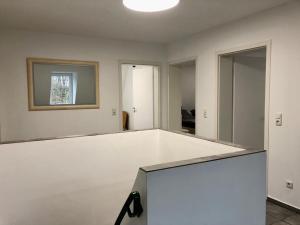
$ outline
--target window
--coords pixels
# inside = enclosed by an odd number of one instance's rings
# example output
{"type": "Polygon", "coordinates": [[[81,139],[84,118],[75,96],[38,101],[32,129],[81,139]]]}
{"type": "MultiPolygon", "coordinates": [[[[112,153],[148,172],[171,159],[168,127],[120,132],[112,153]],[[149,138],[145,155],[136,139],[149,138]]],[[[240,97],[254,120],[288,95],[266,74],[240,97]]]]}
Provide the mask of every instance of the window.
{"type": "Polygon", "coordinates": [[[50,105],[66,105],[75,104],[73,101],[73,74],[71,73],[58,73],[54,72],[51,76],[51,86],[50,101],[50,105]]]}
{"type": "Polygon", "coordinates": [[[28,90],[28,101],[29,111],[52,110],[89,109],[99,109],[100,104],[99,102],[100,98],[99,93],[99,63],[92,61],[86,61],[55,59],[33,58],[27,58],[27,68],[28,90]]]}

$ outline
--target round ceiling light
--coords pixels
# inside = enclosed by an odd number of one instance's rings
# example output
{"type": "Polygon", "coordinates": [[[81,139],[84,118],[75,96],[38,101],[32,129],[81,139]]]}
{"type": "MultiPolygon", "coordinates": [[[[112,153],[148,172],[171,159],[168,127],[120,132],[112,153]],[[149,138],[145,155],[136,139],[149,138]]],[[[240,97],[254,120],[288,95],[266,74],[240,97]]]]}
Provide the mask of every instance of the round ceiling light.
{"type": "Polygon", "coordinates": [[[156,12],[166,10],[174,7],[178,4],[180,0],[123,0],[123,4],[128,8],[132,10],[143,12],[156,12]]]}

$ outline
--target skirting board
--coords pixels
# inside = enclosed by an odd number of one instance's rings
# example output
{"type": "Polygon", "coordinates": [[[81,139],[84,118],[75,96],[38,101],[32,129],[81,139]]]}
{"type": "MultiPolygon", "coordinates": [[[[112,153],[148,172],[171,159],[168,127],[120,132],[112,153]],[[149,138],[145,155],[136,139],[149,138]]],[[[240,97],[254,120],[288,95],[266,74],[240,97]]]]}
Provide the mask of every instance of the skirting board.
{"type": "Polygon", "coordinates": [[[268,197],[267,200],[273,203],[282,207],[290,210],[300,214],[300,209],[289,205],[280,201],[277,200],[270,197],[268,197]]]}

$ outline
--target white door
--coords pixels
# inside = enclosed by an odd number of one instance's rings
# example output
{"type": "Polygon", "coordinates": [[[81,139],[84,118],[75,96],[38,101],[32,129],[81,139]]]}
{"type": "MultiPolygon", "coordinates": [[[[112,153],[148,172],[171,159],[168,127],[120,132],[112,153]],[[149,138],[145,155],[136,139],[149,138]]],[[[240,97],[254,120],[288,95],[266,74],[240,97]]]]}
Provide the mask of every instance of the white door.
{"type": "Polygon", "coordinates": [[[154,81],[153,83],[154,77],[154,73],[153,66],[143,66],[137,65],[133,70],[133,75],[132,79],[133,85],[133,105],[132,112],[133,117],[132,126],[134,126],[129,129],[137,130],[150,129],[154,128],[154,81]]]}
{"type": "Polygon", "coordinates": [[[180,80],[181,74],[180,69],[175,66],[170,66],[169,83],[169,129],[172,130],[180,131],[182,128],[182,123],[181,108],[182,104],[181,87],[181,78],[180,80]]]}
{"type": "Polygon", "coordinates": [[[218,126],[218,136],[219,140],[229,142],[233,142],[233,56],[220,56],[219,67],[220,65],[219,72],[219,110],[218,117],[219,115],[218,126]]]}
{"type": "Polygon", "coordinates": [[[234,86],[233,129],[233,142],[236,144],[262,149],[264,148],[264,124],[265,102],[265,80],[266,62],[265,58],[236,56],[234,66],[234,86]]]}

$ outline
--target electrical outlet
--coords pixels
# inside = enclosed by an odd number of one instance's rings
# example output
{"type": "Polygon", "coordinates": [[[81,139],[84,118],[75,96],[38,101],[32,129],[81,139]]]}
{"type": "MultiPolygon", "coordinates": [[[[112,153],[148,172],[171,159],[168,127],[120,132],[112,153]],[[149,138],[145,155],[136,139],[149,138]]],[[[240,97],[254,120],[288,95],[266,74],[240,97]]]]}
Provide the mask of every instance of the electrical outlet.
{"type": "Polygon", "coordinates": [[[286,181],[286,187],[289,189],[293,189],[293,182],[289,181],[286,181]]]}

